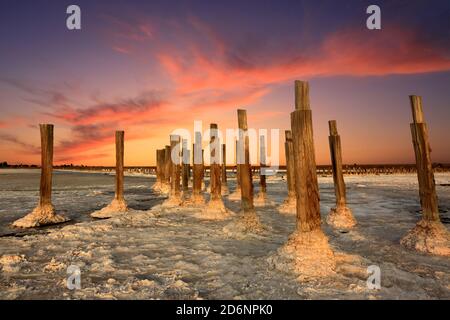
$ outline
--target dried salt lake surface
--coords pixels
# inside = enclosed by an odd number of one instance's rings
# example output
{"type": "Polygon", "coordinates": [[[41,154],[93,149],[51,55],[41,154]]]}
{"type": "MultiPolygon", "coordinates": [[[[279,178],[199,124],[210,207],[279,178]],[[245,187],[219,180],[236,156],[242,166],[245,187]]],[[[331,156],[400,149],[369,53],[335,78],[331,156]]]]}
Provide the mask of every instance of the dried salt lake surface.
{"type": "MultiPolygon", "coordinates": [[[[450,299],[450,259],[423,255],[403,249],[399,244],[400,239],[420,218],[416,175],[362,176],[346,176],[349,204],[359,224],[353,231],[345,233],[335,231],[324,225],[324,229],[335,251],[356,256],[358,263],[349,264],[338,269],[335,276],[315,281],[298,282],[295,275],[271,269],[267,259],[285,242],[295,226],[295,217],[277,214],[276,206],[256,209],[261,222],[270,228],[266,235],[249,237],[240,240],[227,237],[222,230],[230,221],[203,221],[195,218],[196,211],[183,209],[160,210],[157,205],[164,199],[149,190],[155,178],[143,177],[126,177],[125,182],[125,195],[130,207],[136,209],[125,216],[106,220],[94,221],[89,217],[89,213],[109,203],[113,196],[114,178],[100,174],[56,172],[53,199],[56,207],[65,210],[75,223],[45,229],[39,233],[0,237],[0,299],[50,299],[81,298],[116,299],[305,299],[403,299],[408,298],[431,299],[450,299]],[[381,267],[381,290],[369,290],[366,285],[366,267],[374,264],[381,267]],[[66,288],[67,269],[68,265],[78,265],[81,270],[81,289],[72,291],[66,288]]],[[[37,201],[36,189],[40,171],[23,173],[36,176],[19,177],[22,173],[9,171],[7,180],[4,172],[0,173],[0,219],[4,234],[11,231],[5,225],[33,208],[37,201]]],[[[450,174],[437,174],[436,180],[442,218],[445,223],[450,220],[450,174]]],[[[331,177],[320,177],[322,215],[324,219],[335,202],[331,177]]],[[[285,180],[280,177],[268,180],[268,195],[278,206],[287,195],[285,180]]],[[[225,199],[225,204],[233,211],[238,211],[239,203],[225,199]]],[[[230,190],[234,189],[234,181],[229,179],[230,190]]]]}

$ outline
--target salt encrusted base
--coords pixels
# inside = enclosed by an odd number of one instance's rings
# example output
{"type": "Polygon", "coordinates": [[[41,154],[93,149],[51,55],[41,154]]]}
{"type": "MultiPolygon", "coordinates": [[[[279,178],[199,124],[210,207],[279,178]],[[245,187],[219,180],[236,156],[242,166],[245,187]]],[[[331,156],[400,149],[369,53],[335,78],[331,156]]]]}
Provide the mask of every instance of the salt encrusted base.
{"type": "Polygon", "coordinates": [[[170,191],[170,185],[166,183],[162,183],[159,188],[158,192],[165,194],[168,194],[170,191]]]}
{"type": "Polygon", "coordinates": [[[357,224],[355,219],[353,216],[352,212],[349,208],[345,207],[339,207],[337,208],[332,208],[329,213],[326,220],[327,223],[332,226],[339,229],[349,229],[353,227],[357,224]]]}
{"type": "Polygon", "coordinates": [[[239,188],[237,188],[233,193],[229,194],[228,199],[231,200],[241,200],[241,189],[239,188]]]}
{"type": "Polygon", "coordinates": [[[36,207],[33,211],[24,217],[13,222],[13,227],[22,228],[30,228],[54,224],[62,223],[71,220],[61,215],[56,215],[54,208],[51,204],[49,205],[45,205],[36,207]]]}
{"type": "Polygon", "coordinates": [[[328,239],[321,229],[317,229],[309,232],[301,232],[297,231],[291,235],[287,243],[277,251],[278,252],[268,258],[269,264],[274,268],[284,272],[292,272],[297,275],[300,281],[306,281],[334,275],[336,268],[336,259],[332,250],[329,244],[328,239]]]}
{"type": "Polygon", "coordinates": [[[254,206],[257,207],[271,206],[275,203],[268,198],[266,193],[260,191],[256,197],[254,199],[254,206]]]}
{"type": "Polygon", "coordinates": [[[169,196],[161,205],[162,208],[168,208],[181,206],[183,204],[183,200],[181,196],[181,194],[176,195],[174,194],[170,194],[169,192],[169,196]]]}
{"type": "Polygon", "coordinates": [[[191,196],[184,199],[182,204],[183,206],[192,207],[202,207],[204,206],[206,202],[204,196],[201,194],[191,194],[191,196]]]}
{"type": "Polygon", "coordinates": [[[127,212],[128,210],[127,204],[126,204],[125,200],[122,200],[114,199],[109,205],[105,207],[100,210],[91,213],[91,217],[95,218],[104,219],[113,217],[121,215],[127,212]]]}
{"type": "Polygon", "coordinates": [[[221,185],[221,194],[222,196],[229,195],[229,190],[227,185],[221,185]]]}
{"type": "Polygon", "coordinates": [[[244,212],[240,212],[238,218],[234,221],[230,223],[223,228],[224,233],[231,237],[238,238],[244,238],[250,235],[259,235],[264,234],[266,230],[261,223],[258,216],[254,210],[253,211],[242,213],[244,212]]]}
{"type": "Polygon", "coordinates": [[[152,187],[152,190],[156,192],[160,192],[162,185],[162,183],[158,181],[154,183],[152,187]]]}
{"type": "Polygon", "coordinates": [[[279,213],[289,215],[295,215],[297,214],[296,207],[296,198],[291,196],[288,196],[281,205],[280,205],[278,209],[279,213]]]}
{"type": "Polygon", "coordinates": [[[450,233],[440,221],[430,221],[422,219],[406,236],[401,239],[401,243],[404,247],[421,252],[430,254],[450,257],[450,233]]]}
{"type": "Polygon", "coordinates": [[[207,205],[205,209],[197,215],[198,218],[210,220],[225,220],[229,218],[234,214],[226,208],[222,200],[223,199],[217,199],[215,200],[210,200],[207,205]]]}

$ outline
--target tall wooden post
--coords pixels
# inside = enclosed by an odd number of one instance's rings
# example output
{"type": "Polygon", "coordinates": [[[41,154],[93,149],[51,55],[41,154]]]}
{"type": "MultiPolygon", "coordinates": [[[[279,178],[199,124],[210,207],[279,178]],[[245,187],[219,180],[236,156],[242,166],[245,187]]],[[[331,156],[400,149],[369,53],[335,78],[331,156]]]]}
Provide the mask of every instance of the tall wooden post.
{"type": "Polygon", "coordinates": [[[169,198],[170,202],[174,201],[179,203],[181,195],[180,184],[181,166],[180,161],[181,163],[180,154],[180,136],[176,135],[170,135],[171,149],[171,186],[169,198]]]}
{"type": "Polygon", "coordinates": [[[230,200],[240,200],[241,198],[241,192],[240,173],[240,168],[239,164],[241,161],[239,157],[239,142],[237,139],[235,142],[235,153],[236,173],[236,188],[234,192],[228,196],[229,201],[230,200]]]}
{"type": "Polygon", "coordinates": [[[115,175],[116,187],[114,200],[107,206],[100,210],[94,212],[90,215],[95,218],[109,218],[118,215],[122,214],[128,211],[128,207],[124,198],[124,185],[123,187],[124,179],[124,131],[116,131],[115,135],[116,155],[116,164],[115,175]]]}
{"type": "Polygon", "coordinates": [[[183,162],[182,166],[183,170],[182,171],[182,179],[183,193],[187,192],[188,190],[189,180],[190,160],[189,151],[187,147],[187,139],[183,139],[182,142],[182,162],[183,162]]]}
{"type": "Polygon", "coordinates": [[[43,207],[44,206],[52,206],[51,199],[52,186],[53,158],[53,148],[54,130],[54,126],[50,124],[40,124],[41,140],[41,167],[40,190],[40,196],[39,205],[43,207]]]}
{"type": "Polygon", "coordinates": [[[228,194],[229,190],[228,191],[227,178],[226,159],[226,144],[222,144],[222,151],[221,156],[222,160],[221,171],[222,175],[221,176],[221,182],[222,186],[221,187],[222,195],[228,194]]]}
{"type": "Polygon", "coordinates": [[[124,131],[116,131],[115,135],[116,145],[116,186],[115,199],[120,202],[124,202],[124,197],[123,193],[124,189],[124,131]]]}
{"type": "Polygon", "coordinates": [[[38,205],[31,213],[20,219],[16,220],[13,224],[14,227],[25,228],[35,227],[68,221],[68,219],[61,215],[57,215],[51,201],[52,185],[53,159],[54,126],[51,124],[40,124],[41,148],[41,166],[40,189],[40,197],[38,205]]]}
{"type": "Polygon", "coordinates": [[[249,141],[246,110],[238,109],[238,119],[239,135],[240,147],[238,151],[243,155],[243,163],[239,164],[238,165],[240,172],[241,196],[241,202],[242,210],[245,212],[253,211],[254,207],[253,200],[253,189],[251,168],[250,161],[249,145],[249,141]]]}
{"type": "Polygon", "coordinates": [[[295,176],[294,159],[294,152],[293,147],[292,132],[289,130],[285,130],[285,149],[286,167],[287,185],[288,193],[287,197],[279,208],[279,212],[285,214],[296,214],[297,211],[296,206],[295,176]]]}
{"type": "Polygon", "coordinates": [[[167,144],[164,149],[164,163],[163,167],[164,175],[164,181],[163,185],[162,192],[167,193],[169,193],[170,189],[171,169],[172,168],[171,161],[171,147],[167,144]]]}
{"type": "Polygon", "coordinates": [[[266,163],[266,149],[265,138],[262,134],[262,136],[260,136],[260,183],[261,193],[262,191],[265,195],[267,190],[266,179],[265,171],[266,163]]]}
{"type": "Polygon", "coordinates": [[[425,122],[423,113],[422,100],[420,96],[410,96],[411,106],[413,118],[413,123],[410,124],[413,144],[416,160],[416,164],[418,177],[420,202],[422,207],[422,213],[423,219],[430,221],[440,221],[434,176],[430,154],[431,150],[429,143],[428,132],[428,128],[425,122]]]}
{"type": "Polygon", "coordinates": [[[220,158],[220,143],[218,133],[218,128],[217,124],[211,124],[210,127],[210,186],[211,200],[216,200],[221,199],[221,179],[220,158]]]}
{"type": "Polygon", "coordinates": [[[189,203],[193,205],[203,205],[205,202],[204,198],[202,194],[202,186],[204,171],[203,155],[202,144],[202,138],[200,132],[195,132],[195,135],[193,149],[193,189],[192,196],[189,203]]]}
{"type": "Polygon", "coordinates": [[[202,191],[206,190],[205,177],[206,171],[206,167],[204,161],[204,151],[202,148],[202,169],[203,167],[202,174],[202,191]]]}
{"type": "Polygon", "coordinates": [[[294,271],[299,272],[301,278],[313,278],[327,276],[334,273],[336,265],[334,254],[329,245],[328,239],[321,229],[321,221],[319,201],[319,191],[316,171],[315,154],[313,138],[312,117],[309,99],[309,86],[307,82],[295,81],[295,110],[291,114],[291,124],[294,156],[295,186],[297,201],[297,225],[296,230],[290,237],[286,245],[279,251],[281,255],[287,255],[292,262],[294,271]]]}
{"type": "Polygon", "coordinates": [[[221,193],[221,173],[220,144],[218,128],[217,124],[211,124],[210,127],[210,193],[210,199],[207,206],[199,216],[201,219],[222,220],[228,218],[230,214],[223,204],[221,193]]]}
{"type": "Polygon", "coordinates": [[[163,168],[164,164],[164,149],[157,149],[156,152],[156,182],[152,188],[156,191],[161,191],[163,182],[164,180],[164,172],[163,168]]]}
{"type": "Polygon", "coordinates": [[[337,228],[350,228],[354,226],[356,222],[350,209],[346,205],[346,188],[343,176],[342,161],[341,140],[337,128],[336,120],[331,120],[329,123],[329,130],[330,134],[329,139],[330,150],[335,191],[336,201],[336,207],[332,208],[327,218],[327,223],[337,228]]]}
{"type": "Polygon", "coordinates": [[[170,173],[170,187],[169,196],[167,200],[162,203],[162,207],[173,207],[182,205],[181,188],[181,143],[179,135],[170,135],[170,153],[169,157],[170,173]]]}
{"type": "Polygon", "coordinates": [[[265,172],[265,168],[267,164],[266,157],[266,145],[265,136],[261,134],[260,139],[259,146],[260,154],[259,152],[260,164],[260,189],[258,194],[254,201],[254,205],[257,206],[262,206],[271,205],[271,201],[268,200],[267,195],[266,176],[265,172]]]}
{"type": "Polygon", "coordinates": [[[312,117],[309,101],[309,85],[305,82],[295,81],[295,111],[291,113],[291,123],[293,139],[294,159],[295,182],[297,202],[297,228],[302,231],[307,232],[320,228],[321,219],[320,214],[318,181],[316,173],[315,154],[313,138],[312,117]]]}
{"type": "Polygon", "coordinates": [[[424,117],[421,97],[413,95],[410,98],[413,120],[410,126],[415,155],[418,179],[420,202],[422,210],[422,218],[412,230],[401,240],[401,244],[408,248],[437,255],[450,256],[450,234],[440,221],[437,196],[431,158],[430,154],[431,150],[429,142],[428,128],[425,122],[424,117]]]}
{"type": "Polygon", "coordinates": [[[223,231],[230,236],[240,235],[237,237],[251,233],[256,234],[264,233],[265,229],[261,224],[259,219],[254,209],[252,175],[250,160],[248,128],[246,110],[239,109],[237,110],[238,118],[239,136],[237,152],[237,166],[239,170],[239,175],[241,190],[241,213],[238,217],[237,221],[231,223],[224,227],[223,231]]]}
{"type": "Polygon", "coordinates": [[[206,202],[202,194],[204,185],[204,165],[202,143],[202,137],[200,132],[195,132],[195,143],[193,148],[194,152],[194,157],[193,162],[194,160],[193,171],[193,195],[192,199],[195,204],[202,205],[206,202]]]}

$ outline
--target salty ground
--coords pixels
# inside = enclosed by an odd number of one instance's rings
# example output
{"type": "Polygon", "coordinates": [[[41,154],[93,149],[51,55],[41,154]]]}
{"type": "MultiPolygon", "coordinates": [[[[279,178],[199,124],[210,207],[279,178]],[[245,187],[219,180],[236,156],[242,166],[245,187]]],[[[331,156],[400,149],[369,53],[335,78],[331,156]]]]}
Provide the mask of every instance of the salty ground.
{"type": "MultiPolygon", "coordinates": [[[[54,171],[53,202],[56,208],[72,219],[70,223],[33,230],[17,230],[10,227],[11,222],[31,211],[38,201],[39,170],[0,170],[0,299],[450,299],[450,258],[430,256],[406,250],[399,245],[400,240],[421,218],[416,175],[346,176],[348,204],[359,224],[353,231],[344,232],[331,229],[324,222],[323,227],[335,252],[354,256],[359,263],[339,267],[335,276],[301,283],[296,275],[272,269],[268,261],[285,242],[295,228],[295,217],[278,214],[277,207],[287,195],[286,183],[282,174],[268,180],[268,196],[276,205],[256,209],[263,225],[268,228],[264,235],[233,238],[224,233],[223,228],[231,221],[204,221],[197,218],[195,209],[160,209],[159,205],[166,197],[151,191],[154,177],[132,176],[125,177],[125,196],[132,211],[127,215],[105,220],[93,220],[88,214],[110,203],[114,195],[114,176],[106,174],[54,171]],[[367,288],[367,268],[371,265],[378,265],[381,271],[381,290],[367,288]],[[77,265],[81,272],[81,289],[69,290],[67,286],[67,267],[77,265]]],[[[442,220],[449,229],[450,215],[450,173],[435,174],[442,220]]],[[[323,221],[334,203],[334,191],[331,177],[319,177],[323,221]]],[[[239,202],[225,199],[225,205],[235,212],[239,211],[239,202]]],[[[229,185],[232,192],[235,187],[235,180],[230,176],[229,185]]],[[[256,176],[254,193],[258,192],[256,176]]]]}

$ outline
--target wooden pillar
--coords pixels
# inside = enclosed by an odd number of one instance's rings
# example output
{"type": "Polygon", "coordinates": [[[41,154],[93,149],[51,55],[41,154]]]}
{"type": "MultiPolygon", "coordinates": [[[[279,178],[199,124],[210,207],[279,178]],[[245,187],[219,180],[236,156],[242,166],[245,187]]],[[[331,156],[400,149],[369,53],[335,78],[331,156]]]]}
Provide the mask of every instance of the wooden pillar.
{"type": "Polygon", "coordinates": [[[222,154],[221,152],[222,164],[221,170],[222,174],[221,177],[222,191],[227,190],[228,190],[227,182],[227,178],[226,161],[226,144],[222,144],[222,154]]]}
{"type": "Polygon", "coordinates": [[[340,229],[346,229],[351,228],[357,224],[350,209],[346,205],[346,189],[343,176],[342,161],[341,140],[337,130],[337,125],[335,120],[331,120],[329,123],[329,142],[332,166],[332,171],[335,190],[336,202],[336,207],[331,209],[326,220],[328,224],[340,229]]]}
{"type": "Polygon", "coordinates": [[[116,186],[115,199],[119,201],[124,201],[124,131],[116,131],[115,135],[116,151],[116,173],[115,177],[116,181],[116,186]]]}
{"type": "Polygon", "coordinates": [[[216,200],[221,199],[221,183],[220,154],[220,143],[218,133],[218,128],[217,124],[211,124],[210,127],[210,186],[211,200],[216,200]]]}
{"type": "Polygon", "coordinates": [[[319,201],[319,191],[316,171],[315,154],[313,137],[312,116],[309,99],[309,86],[307,82],[303,82],[295,80],[295,110],[291,114],[291,126],[293,138],[294,161],[295,175],[295,185],[297,201],[297,229],[303,232],[308,232],[316,229],[320,229],[321,219],[319,201]]]}
{"type": "Polygon", "coordinates": [[[265,165],[266,167],[266,153],[265,136],[261,135],[260,138],[260,184],[261,192],[265,194],[267,189],[266,184],[265,165]]]}
{"type": "Polygon", "coordinates": [[[160,191],[164,182],[164,166],[165,154],[165,150],[163,149],[159,149],[157,150],[156,159],[156,186],[155,188],[159,191],[160,191]]]}
{"type": "Polygon", "coordinates": [[[180,154],[180,136],[176,135],[170,135],[171,149],[171,187],[171,195],[178,198],[180,195],[180,184],[181,166],[180,161],[181,163],[180,154]]]}
{"type": "Polygon", "coordinates": [[[417,172],[419,185],[419,193],[422,212],[422,218],[410,232],[401,239],[400,243],[407,248],[427,253],[450,257],[450,233],[444,225],[440,222],[438,203],[436,192],[433,169],[430,155],[431,149],[429,144],[428,129],[424,119],[422,104],[422,100],[420,96],[410,96],[413,120],[410,126],[416,161],[417,172]]]}
{"type": "Polygon", "coordinates": [[[204,172],[203,156],[201,132],[195,132],[195,142],[193,148],[194,152],[193,177],[193,196],[200,196],[202,191],[202,184],[204,172]]]}
{"type": "Polygon", "coordinates": [[[51,199],[52,186],[53,156],[54,125],[50,124],[40,124],[41,144],[41,167],[40,190],[40,197],[39,206],[52,206],[51,199]]]}
{"type": "Polygon", "coordinates": [[[294,171],[295,173],[294,162],[294,153],[293,146],[292,133],[290,130],[286,130],[285,133],[285,150],[286,164],[287,178],[288,194],[288,198],[293,199],[291,198],[295,198],[295,178],[294,171]]]}
{"type": "Polygon", "coordinates": [[[235,143],[235,149],[236,155],[235,153],[236,169],[237,190],[239,190],[239,194],[241,191],[241,181],[240,172],[240,168],[239,164],[241,161],[239,157],[239,142],[238,139],[235,143]]]}
{"type": "Polygon", "coordinates": [[[187,139],[183,139],[182,142],[182,157],[183,161],[182,168],[183,168],[182,173],[182,182],[183,192],[187,192],[188,190],[189,180],[190,160],[189,151],[187,147],[187,139]]]}
{"type": "Polygon", "coordinates": [[[329,123],[329,142],[331,158],[332,166],[333,178],[335,190],[336,202],[336,208],[341,208],[346,207],[346,189],[344,180],[343,176],[342,163],[341,142],[340,137],[337,130],[337,125],[335,120],[331,120],[329,123]]]}
{"type": "Polygon", "coordinates": [[[170,186],[171,168],[172,168],[171,163],[171,147],[166,145],[164,151],[164,175],[165,179],[164,184],[165,184],[167,189],[166,191],[169,191],[170,186]]]}
{"type": "Polygon", "coordinates": [[[251,167],[250,163],[249,142],[247,120],[246,110],[239,109],[237,112],[238,114],[239,140],[239,145],[238,156],[242,154],[244,162],[238,165],[240,177],[241,195],[241,202],[242,210],[245,212],[253,211],[254,207],[253,200],[253,189],[251,167]]]}
{"type": "Polygon", "coordinates": [[[54,127],[52,124],[40,124],[41,150],[41,166],[40,189],[40,198],[37,207],[30,213],[24,217],[13,222],[13,227],[24,228],[29,228],[64,222],[70,220],[63,216],[56,214],[51,200],[52,190],[53,155],[54,127]]]}
{"type": "Polygon", "coordinates": [[[419,193],[423,219],[430,221],[440,221],[433,169],[430,155],[431,149],[429,143],[428,128],[424,118],[422,104],[422,100],[420,96],[411,95],[410,99],[413,118],[413,123],[410,124],[411,132],[415,155],[419,186],[419,193]]]}

